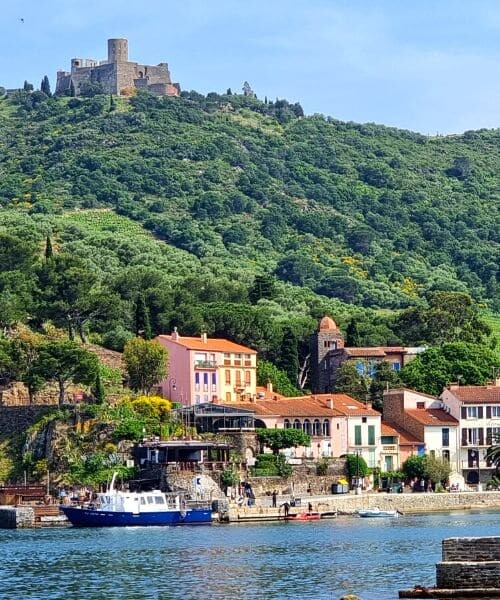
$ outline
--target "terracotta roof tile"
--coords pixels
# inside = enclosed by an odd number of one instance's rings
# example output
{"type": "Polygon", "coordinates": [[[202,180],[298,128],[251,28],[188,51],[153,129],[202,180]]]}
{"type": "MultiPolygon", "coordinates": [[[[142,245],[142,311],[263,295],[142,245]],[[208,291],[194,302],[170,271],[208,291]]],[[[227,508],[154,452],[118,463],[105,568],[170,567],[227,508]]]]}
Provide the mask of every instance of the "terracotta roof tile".
{"type": "Polygon", "coordinates": [[[500,403],[500,386],[461,386],[450,389],[450,392],[458,399],[466,403],[500,403]]]}
{"type": "Polygon", "coordinates": [[[349,356],[358,357],[384,357],[386,354],[381,347],[360,348],[352,347],[347,347],[343,349],[349,356]]]}
{"type": "Polygon", "coordinates": [[[159,335],[157,338],[169,341],[169,342],[178,344],[192,350],[197,350],[211,352],[229,352],[251,354],[257,354],[255,350],[235,343],[228,340],[216,338],[207,338],[206,342],[201,339],[201,337],[192,337],[178,336],[178,338],[174,340],[171,335],[159,335]]]}
{"type": "Polygon", "coordinates": [[[419,439],[408,432],[395,423],[391,422],[387,422],[383,421],[381,425],[381,435],[395,435],[399,436],[399,445],[414,445],[423,443],[424,439],[419,439]]]}
{"type": "Polygon", "coordinates": [[[458,421],[451,415],[442,409],[406,409],[405,412],[414,419],[425,425],[439,425],[443,423],[448,424],[458,425],[458,421]]]}
{"type": "Polygon", "coordinates": [[[254,402],[229,403],[225,405],[254,410],[257,415],[268,416],[297,417],[321,417],[344,416],[380,416],[380,413],[345,394],[326,394],[296,397],[285,397],[274,393],[275,399],[270,398],[258,399],[254,402]],[[331,399],[331,409],[326,402],[331,399]]]}

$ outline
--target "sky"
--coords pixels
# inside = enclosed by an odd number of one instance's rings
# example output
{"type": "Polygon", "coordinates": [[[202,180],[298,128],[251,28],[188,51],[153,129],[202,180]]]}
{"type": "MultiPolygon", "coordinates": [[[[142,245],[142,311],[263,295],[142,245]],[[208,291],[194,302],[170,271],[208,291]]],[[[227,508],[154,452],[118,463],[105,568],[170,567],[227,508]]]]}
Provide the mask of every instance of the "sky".
{"type": "Polygon", "coordinates": [[[301,104],[307,114],[320,113],[345,121],[373,122],[433,135],[459,133],[467,130],[500,127],[500,1],[494,0],[199,0],[19,0],[3,2],[0,26],[0,85],[9,88],[22,86],[25,79],[38,86],[46,73],[54,89],[57,69],[68,69],[72,57],[106,59],[108,38],[125,37],[129,40],[129,60],[150,64],[168,61],[173,80],[180,83],[182,89],[224,93],[228,87],[238,93],[246,79],[260,98],[284,98],[301,104]]]}

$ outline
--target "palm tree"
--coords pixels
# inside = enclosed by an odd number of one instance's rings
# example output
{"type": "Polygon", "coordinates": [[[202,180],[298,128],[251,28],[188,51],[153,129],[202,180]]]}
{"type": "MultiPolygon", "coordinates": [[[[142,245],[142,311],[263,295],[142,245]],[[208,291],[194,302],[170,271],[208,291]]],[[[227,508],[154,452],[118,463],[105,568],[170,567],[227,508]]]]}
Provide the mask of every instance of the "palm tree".
{"type": "Polygon", "coordinates": [[[487,462],[491,462],[491,464],[496,466],[497,470],[500,468],[500,434],[493,434],[492,437],[491,444],[488,448],[486,454],[486,458],[487,462]]]}

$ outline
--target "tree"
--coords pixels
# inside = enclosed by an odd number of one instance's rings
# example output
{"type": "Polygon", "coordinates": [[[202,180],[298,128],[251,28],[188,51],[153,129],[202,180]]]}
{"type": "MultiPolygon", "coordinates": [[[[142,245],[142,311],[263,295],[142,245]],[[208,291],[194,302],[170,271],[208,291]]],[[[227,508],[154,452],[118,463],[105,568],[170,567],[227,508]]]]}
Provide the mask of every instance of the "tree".
{"type": "Polygon", "coordinates": [[[302,394],[292,383],[285,372],[277,367],[271,362],[264,360],[259,360],[257,366],[257,381],[258,385],[265,386],[271,381],[273,388],[276,392],[285,396],[298,396],[302,394]]]}
{"type": "Polygon", "coordinates": [[[252,304],[256,304],[261,298],[265,298],[272,299],[276,294],[276,290],[275,281],[273,277],[264,273],[263,275],[256,275],[254,282],[252,286],[249,291],[249,299],[252,304]]]}
{"type": "Polygon", "coordinates": [[[105,389],[101,378],[100,369],[98,369],[97,372],[94,384],[91,391],[95,401],[98,404],[104,404],[106,397],[105,389]]]}
{"type": "Polygon", "coordinates": [[[50,236],[48,234],[46,238],[45,253],[45,259],[48,260],[53,257],[53,250],[50,236]]]}
{"type": "Polygon", "coordinates": [[[71,341],[51,341],[40,345],[39,352],[33,368],[35,374],[46,381],[55,381],[59,388],[59,405],[65,404],[65,387],[68,382],[90,386],[95,382],[99,366],[99,362],[97,356],[71,341]]]}
{"type": "Polygon", "coordinates": [[[135,331],[136,335],[148,340],[152,338],[152,331],[150,321],[150,315],[148,306],[147,306],[144,293],[140,293],[136,299],[135,308],[135,331]]]}
{"type": "Polygon", "coordinates": [[[382,409],[383,392],[387,389],[397,387],[400,383],[400,379],[398,373],[393,369],[392,364],[387,361],[381,361],[376,364],[374,375],[370,383],[369,389],[370,399],[378,411],[382,409]]]}
{"type": "Polygon", "coordinates": [[[110,112],[112,112],[116,110],[116,102],[114,96],[110,94],[109,111],[110,112]]]}
{"type": "Polygon", "coordinates": [[[348,326],[346,332],[346,339],[345,343],[346,347],[358,347],[362,346],[360,332],[359,334],[358,324],[355,318],[351,318],[348,326]]]}
{"type": "Polygon", "coordinates": [[[451,470],[449,462],[430,455],[426,455],[423,460],[424,474],[425,478],[436,484],[440,484],[444,483],[448,480],[451,470]]]}
{"type": "Polygon", "coordinates": [[[500,467],[500,435],[493,435],[491,440],[486,441],[491,444],[488,448],[486,454],[486,461],[489,462],[496,467],[497,471],[500,467]]]}
{"type": "Polygon", "coordinates": [[[73,98],[76,97],[76,91],[74,83],[75,82],[71,79],[70,83],[69,92],[69,96],[73,98]]]}
{"type": "Polygon", "coordinates": [[[279,453],[279,450],[293,447],[304,446],[309,446],[311,439],[309,435],[305,433],[300,429],[286,428],[288,429],[256,429],[257,437],[258,441],[264,446],[270,448],[275,455],[279,453]]]}
{"type": "Polygon", "coordinates": [[[483,385],[491,378],[492,369],[500,367],[500,358],[486,346],[469,344],[462,342],[451,342],[435,348],[431,348],[420,354],[403,368],[400,373],[401,379],[405,385],[415,390],[434,395],[440,394],[445,386],[456,381],[466,385],[483,385]]]}
{"type": "Polygon", "coordinates": [[[299,368],[298,347],[298,342],[296,334],[290,327],[286,327],[284,331],[283,338],[280,349],[278,366],[287,374],[289,380],[294,386],[297,384],[297,380],[299,368]]]}
{"type": "Polygon", "coordinates": [[[31,92],[34,90],[34,86],[26,80],[25,79],[23,86],[23,90],[26,92],[31,92]]]}
{"type": "Polygon", "coordinates": [[[11,341],[4,338],[0,338],[0,390],[3,388],[7,388],[12,382],[16,380],[18,373],[18,366],[13,355],[13,350],[11,341]]]}
{"type": "Polygon", "coordinates": [[[362,402],[366,402],[368,389],[365,378],[358,373],[356,366],[352,361],[346,361],[337,369],[335,378],[334,387],[336,393],[345,393],[357,399],[362,402]]]}
{"type": "Polygon", "coordinates": [[[134,338],[126,343],[123,354],[123,360],[128,376],[130,388],[135,391],[139,391],[145,394],[149,394],[154,386],[160,382],[167,375],[167,368],[168,352],[159,342],[146,340],[139,338],[134,338]]]}
{"type": "Polygon", "coordinates": [[[18,376],[18,380],[25,384],[28,390],[30,404],[34,403],[36,393],[42,390],[46,382],[39,374],[36,368],[40,347],[44,340],[42,335],[33,332],[26,328],[18,328],[15,336],[12,340],[13,355],[19,369],[18,376]]]}
{"type": "Polygon", "coordinates": [[[50,83],[47,75],[45,75],[42,80],[40,90],[45,94],[50,97],[52,94],[51,95],[50,83]]]}
{"type": "Polygon", "coordinates": [[[367,464],[365,460],[361,455],[357,454],[349,454],[345,455],[347,472],[350,479],[354,477],[364,477],[369,474],[369,469],[367,464]]]}
{"type": "Polygon", "coordinates": [[[424,461],[424,456],[413,455],[406,459],[402,466],[403,471],[407,479],[421,478],[424,477],[425,470],[424,461]]]}

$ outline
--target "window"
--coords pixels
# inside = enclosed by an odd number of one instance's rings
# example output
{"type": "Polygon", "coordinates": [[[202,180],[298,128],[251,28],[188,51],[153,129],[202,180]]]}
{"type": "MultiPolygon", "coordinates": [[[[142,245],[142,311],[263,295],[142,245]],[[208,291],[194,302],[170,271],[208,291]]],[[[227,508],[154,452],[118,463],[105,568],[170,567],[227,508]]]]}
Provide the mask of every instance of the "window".
{"type": "Polygon", "coordinates": [[[252,362],[251,361],[251,355],[245,354],[244,357],[244,362],[245,366],[251,366],[252,362]]]}
{"type": "Polygon", "coordinates": [[[237,353],[236,355],[235,353],[234,365],[237,366],[241,366],[242,362],[242,355],[241,353],[237,353]]]}
{"type": "Polygon", "coordinates": [[[290,419],[285,419],[284,422],[284,428],[287,429],[291,428],[291,424],[289,420],[290,419]]]}
{"type": "Polygon", "coordinates": [[[212,391],[216,391],[217,387],[217,378],[216,373],[212,373],[211,379],[212,387],[212,391]]]}
{"type": "Polygon", "coordinates": [[[208,377],[208,373],[203,373],[203,391],[208,391],[208,383],[209,379],[208,377]]]}
{"type": "Polygon", "coordinates": [[[195,391],[199,391],[200,389],[200,374],[201,373],[197,372],[195,374],[195,391]]]}
{"type": "Polygon", "coordinates": [[[241,372],[242,371],[238,370],[236,372],[236,381],[235,386],[239,388],[241,387],[241,372]]]}
{"type": "Polygon", "coordinates": [[[442,450],[442,459],[445,461],[449,463],[450,461],[450,451],[448,450],[442,450]]]}
{"type": "Polygon", "coordinates": [[[228,353],[224,353],[224,365],[231,365],[231,355],[228,353]]]}
{"type": "Polygon", "coordinates": [[[368,428],[368,444],[371,445],[375,445],[375,426],[373,425],[369,425],[368,428]]]}
{"type": "Polygon", "coordinates": [[[371,468],[377,467],[376,466],[376,461],[375,450],[370,450],[368,451],[368,455],[367,466],[371,468]]]}
{"type": "Polygon", "coordinates": [[[251,383],[251,372],[249,371],[245,371],[245,385],[246,387],[250,387],[251,383]]]}
{"type": "Polygon", "coordinates": [[[204,403],[208,403],[209,401],[209,395],[207,394],[206,393],[203,397],[203,399],[204,403]]]}
{"type": "Polygon", "coordinates": [[[376,364],[375,362],[371,362],[370,364],[369,371],[369,376],[373,378],[375,376],[376,372],[376,364]]]}
{"type": "Polygon", "coordinates": [[[301,422],[297,419],[295,419],[293,424],[293,428],[296,429],[302,429],[301,422]]]}
{"type": "Polygon", "coordinates": [[[416,404],[416,408],[420,410],[424,410],[425,408],[425,402],[417,402],[416,404]]]}
{"type": "Polygon", "coordinates": [[[491,409],[491,414],[492,418],[500,418],[500,406],[492,406],[491,409]]]}
{"type": "Polygon", "coordinates": [[[467,441],[468,445],[477,445],[479,442],[479,429],[477,428],[471,428],[467,429],[467,441]]]}
{"type": "Polygon", "coordinates": [[[324,437],[329,437],[330,435],[330,423],[328,419],[326,419],[323,421],[322,432],[324,437]]]}
{"type": "Polygon", "coordinates": [[[161,496],[154,496],[155,504],[165,504],[164,498],[161,496]]]}
{"type": "Polygon", "coordinates": [[[231,402],[232,398],[231,396],[231,392],[226,392],[225,397],[226,402],[231,402]]]}
{"type": "Polygon", "coordinates": [[[321,424],[319,420],[320,419],[315,419],[313,423],[313,435],[316,436],[320,436],[321,434],[321,424]]]}
{"type": "Polygon", "coordinates": [[[361,445],[362,441],[362,438],[361,425],[355,425],[354,429],[355,439],[355,445],[361,445]]]}
{"type": "Polygon", "coordinates": [[[400,371],[401,369],[401,364],[397,362],[398,363],[392,363],[392,367],[393,371],[400,371]]]}
{"type": "Polygon", "coordinates": [[[469,419],[477,419],[478,417],[478,407],[476,406],[467,406],[466,409],[466,418],[469,419]]]}
{"type": "Polygon", "coordinates": [[[198,394],[196,395],[195,396],[195,404],[200,404],[201,398],[202,397],[198,394]]]}
{"type": "Polygon", "coordinates": [[[303,425],[303,432],[309,435],[311,434],[311,422],[308,420],[310,419],[305,419],[303,425]]]}
{"type": "Polygon", "coordinates": [[[362,423],[367,423],[367,417],[362,417],[362,423]]]}
{"type": "Polygon", "coordinates": [[[362,361],[358,361],[356,365],[356,370],[357,368],[358,375],[364,375],[364,364],[362,361]]]}
{"type": "Polygon", "coordinates": [[[231,383],[231,371],[229,370],[225,370],[225,383],[226,385],[230,385],[231,383]]]}
{"type": "Polygon", "coordinates": [[[443,428],[442,431],[442,446],[449,446],[449,428],[443,428]]]}

